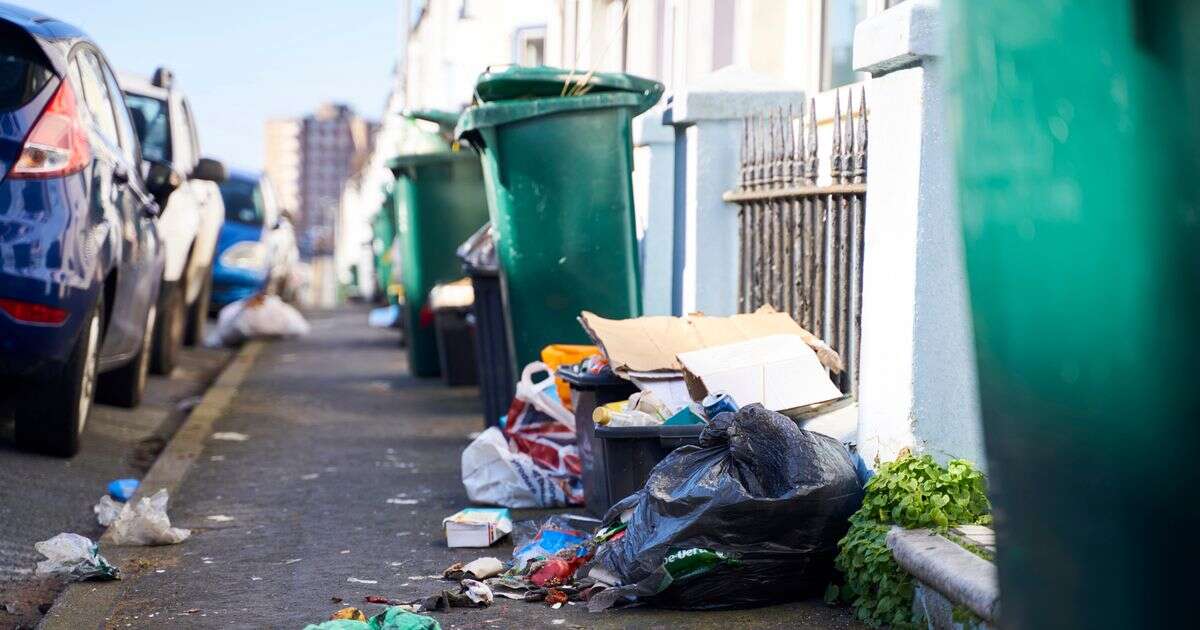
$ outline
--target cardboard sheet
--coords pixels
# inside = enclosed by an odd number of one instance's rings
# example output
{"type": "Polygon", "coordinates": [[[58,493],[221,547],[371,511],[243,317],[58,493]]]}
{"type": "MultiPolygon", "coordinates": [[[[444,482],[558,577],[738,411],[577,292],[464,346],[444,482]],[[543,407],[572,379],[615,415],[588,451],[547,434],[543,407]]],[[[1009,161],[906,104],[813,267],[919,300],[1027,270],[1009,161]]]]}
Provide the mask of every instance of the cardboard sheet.
{"type": "Polygon", "coordinates": [[[731,317],[710,317],[699,314],[677,317],[658,316],[619,320],[606,319],[587,311],[582,312],[581,323],[596,344],[604,351],[614,371],[622,375],[634,372],[678,371],[682,367],[676,358],[678,354],[773,335],[797,335],[820,355],[820,362],[836,372],[842,369],[841,358],[821,340],[802,328],[788,315],[766,306],[753,313],[735,315],[731,317]]]}
{"type": "Polygon", "coordinates": [[[693,399],[700,400],[707,394],[720,391],[728,392],[739,405],[758,403],[773,411],[781,411],[842,397],[842,393],[833,383],[814,352],[798,334],[785,334],[761,337],[706,349],[680,353],[677,358],[682,365],[685,383],[693,399]]]}

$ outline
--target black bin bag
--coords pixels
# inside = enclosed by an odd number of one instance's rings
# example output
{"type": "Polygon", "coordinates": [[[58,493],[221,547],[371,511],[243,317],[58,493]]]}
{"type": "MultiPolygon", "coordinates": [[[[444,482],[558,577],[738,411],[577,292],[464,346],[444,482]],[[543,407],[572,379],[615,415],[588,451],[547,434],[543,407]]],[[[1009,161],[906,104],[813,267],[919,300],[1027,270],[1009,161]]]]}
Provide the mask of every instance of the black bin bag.
{"type": "Polygon", "coordinates": [[[830,581],[837,542],[848,531],[848,519],[860,506],[863,495],[848,449],[836,439],[800,429],[791,419],[757,405],[749,405],[736,412],[719,414],[702,433],[699,446],[682,446],[671,453],[654,468],[644,488],[610,508],[604,522],[615,525],[630,510],[624,535],[601,545],[583,573],[618,585],[595,594],[589,602],[589,609],[596,610],[635,603],[682,609],[714,609],[751,607],[805,599],[821,592],[830,581]]]}

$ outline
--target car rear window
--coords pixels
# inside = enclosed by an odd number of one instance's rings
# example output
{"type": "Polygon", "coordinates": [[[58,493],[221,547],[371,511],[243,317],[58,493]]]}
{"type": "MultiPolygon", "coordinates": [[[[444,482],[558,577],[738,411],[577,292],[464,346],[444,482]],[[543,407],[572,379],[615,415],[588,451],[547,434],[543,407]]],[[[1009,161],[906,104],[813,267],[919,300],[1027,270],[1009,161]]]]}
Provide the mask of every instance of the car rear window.
{"type": "Polygon", "coordinates": [[[230,178],[220,184],[220,189],[225,209],[226,220],[241,223],[253,225],[263,225],[263,202],[260,189],[256,182],[238,178],[230,178]]]}
{"type": "Polygon", "coordinates": [[[45,65],[42,53],[24,32],[10,25],[0,22],[0,111],[12,111],[25,105],[38,95],[54,75],[52,71],[45,65]]]}
{"type": "Polygon", "coordinates": [[[141,143],[143,159],[170,163],[171,157],[170,127],[167,103],[156,98],[126,92],[125,97],[136,131],[141,143]]]}

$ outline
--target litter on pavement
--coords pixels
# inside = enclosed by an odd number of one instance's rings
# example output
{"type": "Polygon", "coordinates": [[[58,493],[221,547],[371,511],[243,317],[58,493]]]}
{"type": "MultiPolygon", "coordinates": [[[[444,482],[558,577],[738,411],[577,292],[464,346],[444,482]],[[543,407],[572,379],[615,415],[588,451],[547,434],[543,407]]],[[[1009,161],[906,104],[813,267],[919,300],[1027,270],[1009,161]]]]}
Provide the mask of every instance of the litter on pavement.
{"type": "Polygon", "coordinates": [[[461,581],[465,579],[476,580],[483,580],[501,574],[505,569],[504,564],[499,559],[492,557],[483,557],[465,564],[461,563],[456,563],[447,568],[443,574],[444,578],[456,581],[461,581]]]}
{"type": "MultiPolygon", "coordinates": [[[[150,497],[144,497],[133,503],[124,503],[117,515],[109,524],[109,534],[114,544],[121,545],[157,545],[176,544],[188,539],[191,530],[172,527],[167,512],[169,497],[167,489],[161,489],[150,497]]],[[[105,517],[111,517],[111,505],[105,506],[107,496],[101,498],[100,503],[94,508],[103,526],[105,517]]]]}
{"type": "Polygon", "coordinates": [[[512,531],[513,525],[508,508],[466,508],[442,520],[448,547],[475,547],[480,548],[490,546],[512,531]]]}
{"type": "Polygon", "coordinates": [[[62,575],[73,581],[82,581],[95,580],[99,581],[120,579],[120,571],[99,554],[99,547],[88,538],[75,533],[60,533],[53,538],[35,543],[34,548],[47,559],[37,562],[35,573],[39,575],[62,575]]]}
{"type": "Polygon", "coordinates": [[[310,624],[303,630],[441,630],[440,625],[436,620],[430,617],[416,614],[407,610],[402,606],[392,606],[384,611],[367,619],[362,612],[354,608],[345,608],[335,612],[331,620],[318,624],[310,624]]]}
{"type": "Polygon", "coordinates": [[[130,478],[114,480],[108,484],[106,491],[111,498],[119,502],[124,502],[129,500],[133,495],[140,484],[139,480],[130,478]]]}
{"type": "Polygon", "coordinates": [[[275,295],[259,294],[227,305],[219,312],[216,325],[204,342],[211,347],[230,347],[237,346],[250,339],[263,338],[289,338],[307,335],[312,328],[296,308],[288,304],[275,295]]]}
{"type": "Polygon", "coordinates": [[[250,438],[247,434],[236,432],[215,432],[210,437],[211,439],[221,441],[243,442],[250,438]]]}

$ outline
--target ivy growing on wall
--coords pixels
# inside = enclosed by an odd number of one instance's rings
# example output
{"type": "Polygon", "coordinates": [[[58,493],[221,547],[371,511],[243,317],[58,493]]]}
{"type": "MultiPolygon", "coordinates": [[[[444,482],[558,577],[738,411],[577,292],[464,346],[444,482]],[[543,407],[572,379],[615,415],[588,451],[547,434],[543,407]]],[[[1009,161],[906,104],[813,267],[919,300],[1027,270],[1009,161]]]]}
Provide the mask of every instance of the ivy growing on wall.
{"type": "Polygon", "coordinates": [[[927,528],[942,532],[953,526],[972,523],[985,525],[992,523],[983,474],[966,460],[952,460],[943,468],[928,455],[917,457],[905,454],[893,462],[882,464],[877,473],[867,484],[863,505],[850,519],[851,526],[847,534],[840,542],[836,565],[846,579],[842,586],[831,585],[825,597],[829,601],[841,600],[851,605],[857,618],[873,626],[890,625],[895,628],[916,628],[918,620],[912,614],[913,579],[897,565],[886,545],[886,534],[893,524],[908,528],[927,528]]]}

